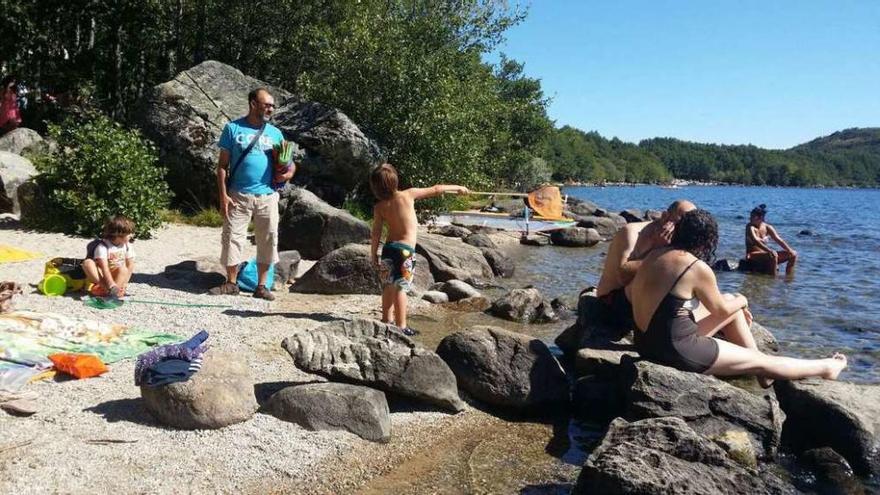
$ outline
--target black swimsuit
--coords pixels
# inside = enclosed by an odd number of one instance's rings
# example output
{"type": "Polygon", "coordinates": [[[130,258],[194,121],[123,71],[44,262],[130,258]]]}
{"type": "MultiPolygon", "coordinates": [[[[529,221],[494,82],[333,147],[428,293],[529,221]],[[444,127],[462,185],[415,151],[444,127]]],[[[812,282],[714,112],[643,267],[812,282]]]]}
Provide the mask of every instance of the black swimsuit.
{"type": "Polygon", "coordinates": [[[635,347],[641,356],[649,360],[685,371],[702,373],[710,369],[718,357],[719,349],[717,342],[712,338],[700,335],[691,310],[684,308],[688,300],[677,297],[671,294],[680,279],[698,260],[694,260],[678,277],[655,311],[646,331],[634,331],[635,347]]]}

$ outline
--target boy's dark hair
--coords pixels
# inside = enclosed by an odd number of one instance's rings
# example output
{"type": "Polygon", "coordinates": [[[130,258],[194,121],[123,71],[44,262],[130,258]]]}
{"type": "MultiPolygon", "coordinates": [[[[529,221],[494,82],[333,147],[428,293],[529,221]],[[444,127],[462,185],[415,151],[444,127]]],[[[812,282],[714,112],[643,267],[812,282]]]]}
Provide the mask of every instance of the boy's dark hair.
{"type": "Polygon", "coordinates": [[[707,210],[697,209],[686,212],[676,224],[670,246],[674,248],[685,250],[709,264],[714,260],[718,241],[718,229],[717,222],[707,210]]]}
{"type": "Polygon", "coordinates": [[[109,218],[105,223],[103,227],[102,237],[105,239],[109,239],[114,237],[133,234],[135,229],[135,225],[134,222],[124,215],[116,215],[109,218]]]}
{"type": "Polygon", "coordinates": [[[756,217],[763,218],[765,217],[767,212],[767,208],[765,204],[760,204],[751,211],[750,217],[756,217]]]}
{"type": "Polygon", "coordinates": [[[395,168],[387,162],[374,168],[371,173],[369,179],[370,187],[374,195],[380,200],[385,200],[391,198],[398,189],[398,174],[395,168]]]}

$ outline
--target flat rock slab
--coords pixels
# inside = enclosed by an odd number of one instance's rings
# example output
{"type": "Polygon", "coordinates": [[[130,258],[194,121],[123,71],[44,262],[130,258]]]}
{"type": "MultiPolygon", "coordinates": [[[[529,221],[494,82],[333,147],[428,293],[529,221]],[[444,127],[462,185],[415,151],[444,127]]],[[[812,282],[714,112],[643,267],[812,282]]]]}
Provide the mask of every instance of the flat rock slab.
{"type": "Polygon", "coordinates": [[[351,321],[335,321],[313,329],[298,331],[283,340],[282,346],[290,355],[298,368],[307,372],[321,375],[333,380],[365,385],[426,402],[450,411],[462,411],[465,405],[458,395],[456,378],[449,366],[435,353],[418,346],[395,327],[371,320],[356,319],[351,321]]]}
{"type": "Polygon", "coordinates": [[[695,431],[680,418],[669,417],[643,420],[631,423],[619,418],[613,421],[601,443],[588,458],[572,494],[631,494],[654,495],[741,494],[791,494],[798,493],[794,488],[770,474],[747,469],[733,461],[723,449],[695,431]]]}
{"type": "Polygon", "coordinates": [[[777,381],[774,387],[781,406],[786,413],[787,419],[784,426],[786,443],[790,443],[800,450],[818,447],[830,447],[845,458],[856,472],[864,475],[880,473],[880,385],[862,385],[814,378],[796,381],[777,381]]]}
{"type": "Polygon", "coordinates": [[[327,382],[328,383],[313,383],[288,387],[274,394],[270,399],[266,408],[272,415],[286,421],[292,422],[310,430],[345,430],[371,441],[388,442],[391,434],[391,424],[388,404],[384,393],[372,388],[348,384],[327,382]]]}
{"type": "Polygon", "coordinates": [[[729,431],[745,431],[749,436],[760,459],[772,459],[777,451],[785,415],[773,397],[755,395],[710,376],[682,371],[645,361],[635,361],[625,356],[621,364],[622,382],[625,392],[625,409],[623,417],[630,420],[675,416],[684,419],[694,430],[707,437],[720,436],[729,431]]]}
{"type": "Polygon", "coordinates": [[[465,281],[471,284],[482,281],[493,280],[493,272],[480,249],[465,243],[457,238],[451,238],[433,234],[421,234],[418,239],[416,250],[427,259],[432,273],[437,281],[446,281],[454,279],[465,281]]]}
{"type": "Polygon", "coordinates": [[[549,403],[560,403],[568,401],[569,387],[565,373],[559,363],[544,343],[532,337],[489,326],[475,326],[465,331],[457,332],[447,336],[440,342],[436,353],[449,365],[458,380],[458,385],[472,396],[488,404],[507,408],[526,409],[537,405],[549,403]]]}
{"type": "Polygon", "coordinates": [[[162,424],[181,429],[215,429],[245,421],[251,418],[259,407],[254,392],[254,384],[248,364],[237,355],[210,350],[205,353],[200,370],[188,380],[154,388],[146,386],[141,387],[142,396],[147,410],[162,424]]]}

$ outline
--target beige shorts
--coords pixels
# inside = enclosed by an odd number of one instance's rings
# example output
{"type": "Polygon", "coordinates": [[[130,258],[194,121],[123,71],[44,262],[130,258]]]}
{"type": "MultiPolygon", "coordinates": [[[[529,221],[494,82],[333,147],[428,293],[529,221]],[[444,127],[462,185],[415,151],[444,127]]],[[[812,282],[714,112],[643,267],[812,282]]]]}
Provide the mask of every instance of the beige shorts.
{"type": "Polygon", "coordinates": [[[234,192],[229,195],[232,200],[223,226],[222,235],[221,263],[225,266],[236,266],[243,262],[242,255],[247,236],[247,228],[252,218],[254,223],[254,231],[257,250],[257,264],[275,264],[278,260],[277,252],[279,213],[279,195],[275,193],[264,195],[256,195],[234,192]]]}

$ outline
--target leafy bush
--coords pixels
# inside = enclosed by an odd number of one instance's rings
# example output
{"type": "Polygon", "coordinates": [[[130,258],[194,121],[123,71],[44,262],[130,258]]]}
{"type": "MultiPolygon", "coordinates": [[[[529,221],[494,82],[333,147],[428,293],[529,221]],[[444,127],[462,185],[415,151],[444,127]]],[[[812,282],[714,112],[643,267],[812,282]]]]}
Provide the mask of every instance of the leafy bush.
{"type": "Polygon", "coordinates": [[[160,215],[162,223],[174,223],[205,227],[221,227],[224,220],[220,212],[214,208],[205,208],[191,214],[183,212],[179,210],[163,210],[160,215]]]}
{"type": "Polygon", "coordinates": [[[168,206],[171,195],[164,179],[165,169],[157,164],[157,154],[154,146],[136,131],[125,128],[101,114],[93,114],[78,122],[68,118],[62,125],[49,125],[49,135],[59,144],[57,152],[37,158],[35,164],[40,173],[36,179],[48,202],[43,218],[32,219],[30,223],[47,228],[88,236],[99,234],[105,219],[114,214],[124,214],[135,222],[138,237],[149,237],[151,231],[161,224],[161,211],[168,206]]]}

